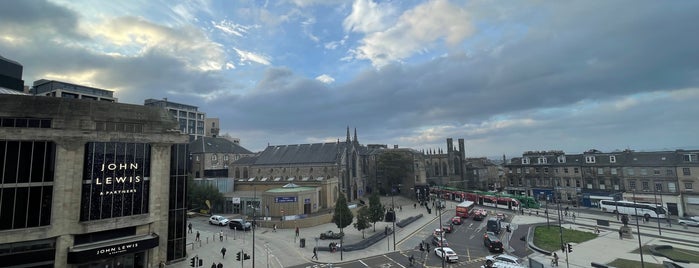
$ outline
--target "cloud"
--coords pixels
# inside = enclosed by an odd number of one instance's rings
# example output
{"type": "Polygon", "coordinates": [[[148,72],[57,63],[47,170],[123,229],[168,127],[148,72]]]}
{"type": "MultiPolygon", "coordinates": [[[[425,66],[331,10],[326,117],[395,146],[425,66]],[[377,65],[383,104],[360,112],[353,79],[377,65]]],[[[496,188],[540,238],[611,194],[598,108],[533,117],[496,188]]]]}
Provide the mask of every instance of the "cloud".
{"type": "Polygon", "coordinates": [[[252,52],[246,51],[236,48],[233,49],[236,51],[240,58],[240,62],[242,63],[249,62],[253,62],[265,65],[269,65],[271,64],[270,60],[268,56],[260,55],[256,54],[252,52]]]}
{"type": "Polygon", "coordinates": [[[326,84],[330,84],[334,82],[335,80],[334,78],[326,74],[322,74],[322,75],[316,77],[315,79],[322,82],[326,84]]]}
{"type": "Polygon", "coordinates": [[[436,0],[425,3],[403,13],[395,24],[384,30],[372,32],[373,28],[351,25],[351,29],[369,33],[360,42],[360,46],[355,49],[351,50],[355,58],[370,60],[375,67],[381,67],[393,62],[398,62],[432,46],[435,41],[442,39],[449,45],[454,46],[475,32],[474,27],[469,14],[463,9],[444,0],[436,0]]]}
{"type": "Polygon", "coordinates": [[[343,22],[343,26],[346,32],[370,33],[384,30],[386,27],[387,20],[395,11],[389,3],[379,4],[376,3],[371,0],[355,0],[352,6],[352,13],[346,17],[343,22]]]}

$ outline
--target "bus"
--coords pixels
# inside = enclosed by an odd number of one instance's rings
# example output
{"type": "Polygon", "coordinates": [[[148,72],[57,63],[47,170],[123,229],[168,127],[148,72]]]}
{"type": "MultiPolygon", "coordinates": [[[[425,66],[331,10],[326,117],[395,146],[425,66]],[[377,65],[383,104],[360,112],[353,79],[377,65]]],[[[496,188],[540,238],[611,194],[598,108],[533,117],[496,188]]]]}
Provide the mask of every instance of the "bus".
{"type": "Polygon", "coordinates": [[[456,216],[458,216],[464,218],[468,218],[471,213],[473,213],[473,209],[475,208],[475,203],[472,201],[463,201],[456,206],[456,216]]]}
{"type": "Polygon", "coordinates": [[[607,212],[614,213],[618,211],[618,213],[623,214],[633,215],[645,217],[658,218],[667,218],[667,213],[665,208],[658,204],[644,203],[638,203],[627,201],[601,200],[600,203],[600,207],[602,211],[607,212]]]}

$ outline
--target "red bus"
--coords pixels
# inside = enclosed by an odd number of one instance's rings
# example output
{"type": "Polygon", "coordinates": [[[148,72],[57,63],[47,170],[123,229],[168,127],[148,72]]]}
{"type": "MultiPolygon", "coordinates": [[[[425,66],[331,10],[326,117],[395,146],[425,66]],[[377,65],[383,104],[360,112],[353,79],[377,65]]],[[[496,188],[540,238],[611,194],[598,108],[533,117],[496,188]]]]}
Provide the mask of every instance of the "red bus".
{"type": "Polygon", "coordinates": [[[463,201],[463,202],[457,205],[456,208],[456,216],[458,216],[464,218],[468,218],[471,213],[472,213],[475,206],[475,203],[471,201],[463,201]]]}

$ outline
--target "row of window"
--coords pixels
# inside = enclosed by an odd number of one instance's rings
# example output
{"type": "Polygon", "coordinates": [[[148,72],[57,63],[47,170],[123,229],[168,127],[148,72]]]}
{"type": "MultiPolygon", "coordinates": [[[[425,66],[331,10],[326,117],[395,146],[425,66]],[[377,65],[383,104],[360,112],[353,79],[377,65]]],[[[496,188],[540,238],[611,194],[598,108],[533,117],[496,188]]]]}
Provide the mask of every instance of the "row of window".
{"type": "MultiPolygon", "coordinates": [[[[547,167],[539,168],[541,167],[534,167],[534,173],[549,173],[549,168],[547,167]]],[[[636,168],[624,168],[626,175],[635,175],[636,168]]],[[[674,176],[675,174],[674,169],[665,169],[665,175],[670,176],[674,176]]],[[[692,174],[690,168],[682,168],[683,175],[688,176],[692,174]]],[[[600,175],[604,175],[607,168],[596,168],[597,174],[600,175]]],[[[609,173],[612,175],[618,175],[618,168],[609,168],[609,173]]],[[[644,168],[640,168],[639,175],[648,175],[648,169],[644,168]]],[[[661,169],[653,169],[653,175],[663,175],[661,169]]],[[[562,168],[563,173],[567,174],[570,172],[570,168],[564,167],[566,168],[562,168]]],[[[580,173],[580,169],[576,167],[573,169],[573,173],[576,174],[580,173]]],[[[522,168],[516,168],[516,174],[522,174],[522,168]]],[[[531,168],[524,168],[525,174],[530,174],[531,168]]],[[[591,173],[594,169],[590,167],[587,167],[586,170],[591,173]]],[[[554,173],[559,173],[559,168],[553,168],[554,173]]],[[[509,173],[512,173],[511,169],[509,173]]]]}
{"type": "Polygon", "coordinates": [[[143,124],[134,123],[112,122],[102,122],[98,121],[96,124],[96,130],[99,131],[117,132],[136,133],[143,133],[143,124]]]}
{"type": "Polygon", "coordinates": [[[51,119],[33,118],[20,118],[0,117],[0,127],[24,128],[51,128],[51,119]]]}
{"type": "MultiPolygon", "coordinates": [[[[565,182],[565,187],[571,187],[571,179],[558,180],[535,179],[537,180],[526,180],[526,187],[547,186],[552,186],[554,183],[556,187],[560,187],[562,182],[565,182]]],[[[516,183],[519,187],[523,186],[523,178],[509,179],[509,186],[515,186],[516,183]]],[[[675,182],[667,182],[667,192],[677,192],[677,188],[675,182]]],[[[650,181],[645,181],[641,181],[641,190],[646,191],[650,191],[650,181]]],[[[631,190],[637,189],[637,180],[628,180],[628,189],[631,190]]],[[[684,182],[684,188],[687,190],[693,190],[693,182],[684,182]]],[[[662,192],[663,191],[663,183],[655,183],[655,191],[662,192]]],[[[604,182],[597,185],[597,189],[606,190],[608,185],[604,182]]],[[[587,180],[585,189],[594,189],[593,182],[587,180]]],[[[620,190],[619,181],[614,181],[611,189],[620,190]]],[[[575,188],[582,188],[582,180],[575,180],[575,188]]]]}
{"type": "MultiPolygon", "coordinates": [[[[683,154],[683,162],[699,162],[697,154],[683,154]]],[[[585,163],[592,164],[596,163],[597,156],[585,156],[585,163]]],[[[548,164],[547,157],[542,156],[537,158],[537,164],[548,164]]],[[[566,157],[563,155],[556,157],[558,163],[566,163],[566,157]]],[[[529,157],[523,157],[521,160],[522,164],[530,164],[531,162],[529,157]]],[[[609,163],[616,163],[616,155],[609,155],[609,163]]],[[[662,156],[661,159],[666,161],[666,157],[662,156]]],[[[635,157],[634,160],[638,160],[635,157]]]]}

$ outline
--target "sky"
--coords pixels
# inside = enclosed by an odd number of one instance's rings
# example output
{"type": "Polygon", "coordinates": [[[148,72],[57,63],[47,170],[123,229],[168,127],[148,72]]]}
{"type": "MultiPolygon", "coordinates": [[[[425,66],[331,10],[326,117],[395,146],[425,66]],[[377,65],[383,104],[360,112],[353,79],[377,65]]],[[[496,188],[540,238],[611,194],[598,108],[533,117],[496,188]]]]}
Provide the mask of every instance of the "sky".
{"type": "Polygon", "coordinates": [[[55,0],[9,1],[0,1],[0,55],[23,64],[25,85],[44,78],[112,90],[121,103],[142,104],[146,98],[163,99],[197,106],[210,117],[220,118],[221,133],[240,138],[242,147],[259,152],[269,145],[278,145],[344,141],[347,127],[357,130],[359,142],[425,150],[446,149],[446,138],[465,139],[467,157],[516,157],[529,150],[562,150],[570,154],[595,149],[607,152],[618,150],[666,150],[697,148],[699,128],[699,34],[696,19],[699,9],[699,1],[545,1],[471,1],[445,0],[423,1],[322,0],[236,1],[195,0],[107,1],[55,0]]]}

